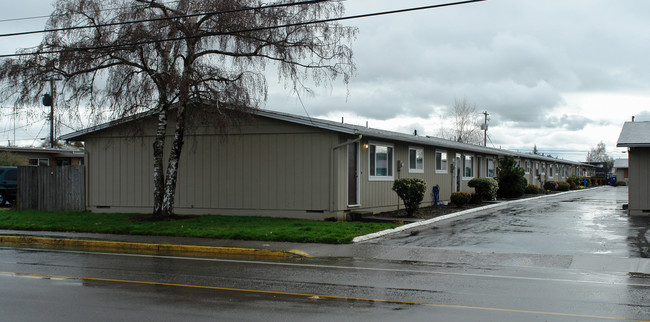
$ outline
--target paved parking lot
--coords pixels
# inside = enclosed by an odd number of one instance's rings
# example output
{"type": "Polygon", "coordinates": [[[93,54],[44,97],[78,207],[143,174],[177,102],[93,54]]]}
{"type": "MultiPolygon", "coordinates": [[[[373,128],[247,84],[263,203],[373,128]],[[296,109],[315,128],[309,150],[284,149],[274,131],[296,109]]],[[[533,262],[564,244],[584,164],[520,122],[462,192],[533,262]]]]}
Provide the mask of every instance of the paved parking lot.
{"type": "Polygon", "coordinates": [[[479,252],[568,255],[607,255],[632,258],[649,258],[649,230],[650,218],[628,217],[622,205],[627,203],[627,187],[606,187],[597,188],[557,195],[490,209],[451,220],[385,237],[373,242],[386,246],[395,246],[418,247],[479,252]]]}

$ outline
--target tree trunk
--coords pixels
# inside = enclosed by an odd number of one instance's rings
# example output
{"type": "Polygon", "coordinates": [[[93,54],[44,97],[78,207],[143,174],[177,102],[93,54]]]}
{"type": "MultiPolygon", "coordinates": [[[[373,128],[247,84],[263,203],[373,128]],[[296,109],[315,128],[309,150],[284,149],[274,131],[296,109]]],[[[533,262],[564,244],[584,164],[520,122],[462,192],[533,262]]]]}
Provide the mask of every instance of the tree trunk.
{"type": "Polygon", "coordinates": [[[176,125],[174,139],[172,143],[167,170],[161,214],[162,216],[169,217],[174,215],[175,192],[179,166],[179,162],[184,141],[185,119],[185,107],[183,103],[178,108],[176,125]]]}
{"type": "Polygon", "coordinates": [[[167,125],[167,110],[166,106],[162,106],[159,112],[158,119],[158,126],[155,140],[153,144],[153,149],[154,163],[153,167],[154,173],[153,172],[154,186],[154,198],[153,217],[159,217],[163,216],[163,204],[165,181],[164,170],[163,166],[165,137],[167,125]]]}

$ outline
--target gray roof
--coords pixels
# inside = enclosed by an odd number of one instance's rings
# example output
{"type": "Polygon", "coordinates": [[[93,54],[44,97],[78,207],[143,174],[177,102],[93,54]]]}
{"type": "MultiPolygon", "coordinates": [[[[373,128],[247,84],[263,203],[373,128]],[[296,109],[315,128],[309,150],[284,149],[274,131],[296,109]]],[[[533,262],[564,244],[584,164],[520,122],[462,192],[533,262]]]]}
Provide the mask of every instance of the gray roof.
{"type": "Polygon", "coordinates": [[[57,155],[65,157],[83,157],[84,153],[81,149],[67,146],[63,147],[50,148],[44,147],[25,147],[5,146],[1,146],[0,151],[3,151],[15,153],[37,153],[57,155]]]}
{"type": "Polygon", "coordinates": [[[650,122],[625,122],[622,129],[617,143],[617,147],[650,147],[650,122]]]}
{"type": "MultiPolygon", "coordinates": [[[[560,162],[568,164],[590,166],[582,163],[558,159],[546,156],[522,153],[506,150],[470,144],[434,137],[413,135],[361,126],[291,114],[259,109],[252,112],[258,116],[319,128],[336,132],[354,135],[359,135],[380,140],[389,140],[403,142],[416,145],[433,146],[441,148],[458,150],[481,154],[503,156],[510,156],[526,158],[549,162],[560,162]]],[[[111,127],[119,124],[123,124],[138,119],[155,115],[157,111],[152,110],[82,130],[61,136],[61,139],[68,140],[82,140],[85,135],[111,127]]]]}
{"type": "Polygon", "coordinates": [[[615,159],[614,161],[613,168],[628,168],[628,159],[615,159]]]}

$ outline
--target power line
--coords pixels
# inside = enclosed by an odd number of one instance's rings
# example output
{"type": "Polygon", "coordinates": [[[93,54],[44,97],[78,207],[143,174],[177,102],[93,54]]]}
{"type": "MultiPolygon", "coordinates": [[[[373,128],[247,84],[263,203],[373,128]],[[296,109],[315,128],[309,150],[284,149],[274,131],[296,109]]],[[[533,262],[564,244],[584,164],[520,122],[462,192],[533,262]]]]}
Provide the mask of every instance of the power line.
{"type": "MultiPolygon", "coordinates": [[[[23,17],[19,18],[1,19],[0,18],[0,23],[9,22],[13,22],[31,20],[43,19],[52,17],[52,15],[42,15],[40,16],[23,17]]],[[[136,6],[122,7],[109,8],[98,10],[101,12],[105,11],[109,11],[125,9],[134,9],[138,8],[145,7],[145,5],[134,5],[136,6]]],[[[169,1],[167,2],[162,2],[162,4],[175,3],[180,1],[169,1]]],[[[58,16],[62,16],[60,15],[55,15],[58,16]]]]}
{"type": "Polygon", "coordinates": [[[334,18],[287,24],[238,30],[225,32],[210,32],[200,35],[151,40],[121,44],[117,44],[102,46],[88,47],[60,50],[46,51],[34,53],[20,53],[4,55],[0,55],[0,58],[5,58],[27,56],[32,55],[55,54],[74,51],[103,49],[127,47],[172,41],[184,40],[188,39],[227,35],[231,35],[241,33],[260,31],[283,28],[303,26],[313,24],[357,19],[394,14],[431,9],[466,4],[485,1],[487,0],[468,0],[464,1],[456,2],[410,8],[387,11],[334,18]]]}
{"type": "MultiPolygon", "coordinates": [[[[88,29],[107,27],[140,23],[161,21],[202,16],[214,15],[232,13],[255,10],[292,6],[297,5],[312,4],[321,2],[332,1],[330,0],[308,0],[304,1],[291,3],[283,3],[263,6],[255,7],[251,7],[221,11],[207,12],[198,13],[183,15],[138,20],[117,22],[94,25],[81,26],[29,31],[4,34],[0,34],[0,38],[5,37],[21,36],[34,34],[54,32],[88,29]]],[[[133,8],[139,8],[137,6],[133,8]]]]}

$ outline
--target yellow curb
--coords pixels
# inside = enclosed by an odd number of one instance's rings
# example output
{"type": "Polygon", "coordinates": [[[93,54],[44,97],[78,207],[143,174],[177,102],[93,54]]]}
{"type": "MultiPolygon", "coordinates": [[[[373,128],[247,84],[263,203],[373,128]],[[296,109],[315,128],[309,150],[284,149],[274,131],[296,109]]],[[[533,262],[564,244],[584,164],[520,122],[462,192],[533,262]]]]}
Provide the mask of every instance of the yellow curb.
{"type": "Polygon", "coordinates": [[[154,254],[159,255],[214,256],[262,257],[285,258],[310,257],[307,253],[298,250],[282,251],[246,248],[202,246],[141,243],[86,240],[59,238],[49,238],[25,236],[0,236],[0,244],[7,246],[23,246],[49,248],[79,249],[101,251],[154,254]]]}

